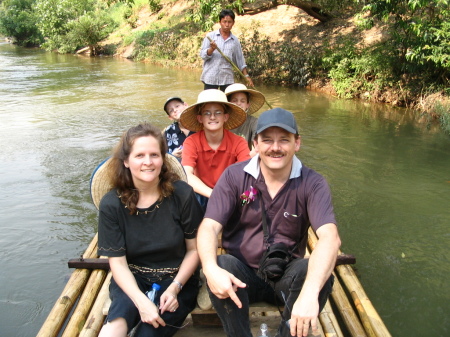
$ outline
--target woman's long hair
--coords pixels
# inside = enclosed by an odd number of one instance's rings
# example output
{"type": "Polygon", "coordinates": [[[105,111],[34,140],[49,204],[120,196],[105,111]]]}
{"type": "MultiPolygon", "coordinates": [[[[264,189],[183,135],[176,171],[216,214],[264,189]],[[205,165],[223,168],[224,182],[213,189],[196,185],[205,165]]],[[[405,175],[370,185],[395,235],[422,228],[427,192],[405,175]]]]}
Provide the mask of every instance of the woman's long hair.
{"type": "Polygon", "coordinates": [[[163,159],[163,163],[159,177],[160,179],[158,185],[160,194],[159,201],[171,195],[174,189],[172,182],[181,178],[176,174],[169,170],[166,159],[167,147],[166,142],[160,130],[156,127],[147,123],[143,123],[131,128],[122,135],[120,141],[114,149],[111,162],[109,166],[112,187],[117,189],[121,202],[130,210],[130,214],[135,214],[137,210],[137,205],[139,198],[139,193],[134,185],[130,169],[124,166],[124,161],[128,159],[132,150],[135,140],[141,137],[151,136],[157,140],[161,153],[163,159]]]}

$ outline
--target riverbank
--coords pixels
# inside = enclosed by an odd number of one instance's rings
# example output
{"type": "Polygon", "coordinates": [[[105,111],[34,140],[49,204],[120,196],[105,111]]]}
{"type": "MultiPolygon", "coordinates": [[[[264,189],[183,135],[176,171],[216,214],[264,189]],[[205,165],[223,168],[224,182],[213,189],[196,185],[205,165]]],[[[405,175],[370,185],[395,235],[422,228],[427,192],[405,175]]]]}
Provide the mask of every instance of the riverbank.
{"type": "Polygon", "coordinates": [[[2,2],[0,9],[0,34],[13,37],[19,46],[35,46],[63,54],[88,52],[92,55],[115,55],[129,59],[162,65],[172,69],[187,68],[201,69],[202,62],[199,56],[199,49],[206,32],[217,28],[218,14],[223,6],[232,7],[239,12],[233,32],[240,39],[251,76],[257,86],[278,85],[321,91],[340,98],[386,103],[392,106],[412,108],[428,125],[438,118],[443,129],[450,134],[450,24],[450,12],[444,0],[420,2],[403,1],[389,2],[374,0],[361,1],[347,0],[342,1],[324,0],[317,5],[309,1],[285,1],[161,0],[137,0],[80,2],[76,0],[67,0],[57,6],[52,2],[37,0],[17,1],[2,2]]]}
{"type": "MultiPolygon", "coordinates": [[[[301,9],[286,5],[281,5],[254,15],[241,15],[236,17],[233,33],[240,38],[252,77],[256,83],[272,83],[290,86],[298,86],[344,98],[354,98],[372,102],[386,103],[395,106],[412,108],[428,118],[423,118],[427,123],[434,119],[439,119],[443,129],[450,133],[450,100],[444,91],[415,92],[402,82],[389,86],[381,85],[367,73],[367,83],[361,84],[355,79],[351,82],[350,74],[337,74],[333,77],[328,73],[319,69],[319,65],[313,65],[315,55],[330,53],[332,58],[338,49],[349,49],[349,44],[365,50],[389,40],[389,32],[386,25],[379,23],[367,30],[359,29],[357,18],[352,10],[342,11],[330,21],[322,23],[308,15],[301,9]]],[[[192,7],[191,1],[181,0],[179,1],[163,1],[158,11],[152,11],[149,5],[145,5],[136,10],[130,23],[124,24],[101,43],[105,51],[119,57],[158,64],[168,67],[193,68],[201,68],[202,62],[198,54],[205,33],[192,23],[185,20],[192,7]]],[[[212,29],[219,28],[217,23],[212,29]]]]}

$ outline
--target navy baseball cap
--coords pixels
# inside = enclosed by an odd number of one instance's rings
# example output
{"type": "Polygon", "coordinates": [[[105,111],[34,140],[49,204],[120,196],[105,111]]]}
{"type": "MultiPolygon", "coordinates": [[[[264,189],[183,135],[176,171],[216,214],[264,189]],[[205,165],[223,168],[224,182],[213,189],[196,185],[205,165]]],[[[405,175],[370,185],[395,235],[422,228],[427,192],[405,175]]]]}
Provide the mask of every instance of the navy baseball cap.
{"type": "Polygon", "coordinates": [[[164,105],[164,110],[168,115],[168,111],[166,109],[167,105],[171,102],[175,100],[182,102],[180,103],[184,103],[184,102],[180,97],[171,97],[167,99],[164,105]]]}
{"type": "Polygon", "coordinates": [[[294,115],[290,112],[284,109],[280,108],[273,108],[275,109],[268,110],[264,112],[259,116],[256,129],[256,133],[258,134],[270,127],[279,127],[289,132],[294,134],[298,134],[297,124],[295,120],[294,115]]]}

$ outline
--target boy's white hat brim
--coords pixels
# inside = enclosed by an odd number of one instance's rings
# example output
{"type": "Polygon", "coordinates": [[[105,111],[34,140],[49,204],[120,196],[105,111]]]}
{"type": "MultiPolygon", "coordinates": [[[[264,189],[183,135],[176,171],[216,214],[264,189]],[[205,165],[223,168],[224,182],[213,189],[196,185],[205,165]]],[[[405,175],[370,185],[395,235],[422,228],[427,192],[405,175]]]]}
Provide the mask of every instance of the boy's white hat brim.
{"type": "Polygon", "coordinates": [[[248,93],[250,97],[249,100],[250,105],[247,112],[250,115],[256,112],[264,105],[265,101],[265,96],[260,92],[256,90],[250,89],[247,88],[244,84],[240,83],[236,83],[229,86],[225,89],[225,93],[227,97],[228,97],[234,93],[240,92],[244,92],[248,93]]]}
{"type": "Polygon", "coordinates": [[[228,119],[224,124],[224,129],[233,129],[238,127],[244,123],[246,119],[246,112],[241,108],[235,104],[228,102],[225,93],[217,89],[208,89],[200,92],[196,103],[190,106],[183,111],[180,117],[180,123],[189,130],[197,132],[203,130],[203,124],[198,121],[197,116],[202,106],[207,103],[217,103],[225,105],[229,115],[228,119]]]}

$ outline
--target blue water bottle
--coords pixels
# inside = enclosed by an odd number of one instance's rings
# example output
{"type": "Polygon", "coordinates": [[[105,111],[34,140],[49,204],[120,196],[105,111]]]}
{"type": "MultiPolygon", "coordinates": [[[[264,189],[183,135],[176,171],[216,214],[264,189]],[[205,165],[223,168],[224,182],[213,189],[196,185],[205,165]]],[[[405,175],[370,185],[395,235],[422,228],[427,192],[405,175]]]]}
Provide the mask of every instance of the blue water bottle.
{"type": "Polygon", "coordinates": [[[160,289],[160,285],[153,283],[152,285],[152,289],[146,293],[147,297],[154,303],[156,304],[155,300],[157,295],[157,293],[160,289]]]}

